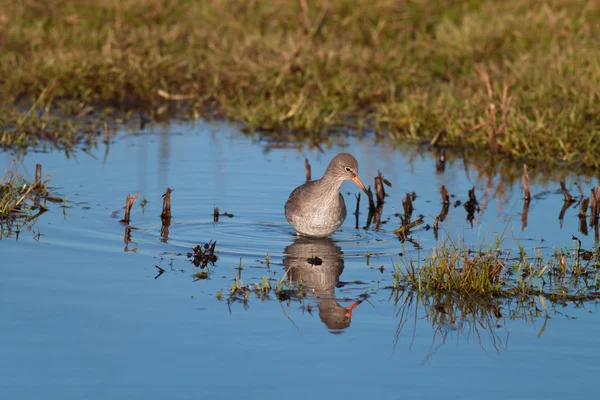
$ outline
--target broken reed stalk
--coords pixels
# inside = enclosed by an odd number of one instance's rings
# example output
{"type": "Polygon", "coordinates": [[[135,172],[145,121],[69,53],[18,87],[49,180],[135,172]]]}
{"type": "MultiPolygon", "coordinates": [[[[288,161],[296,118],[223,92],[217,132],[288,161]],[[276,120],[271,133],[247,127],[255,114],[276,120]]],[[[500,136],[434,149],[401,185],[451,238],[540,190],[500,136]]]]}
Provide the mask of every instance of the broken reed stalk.
{"type": "Polygon", "coordinates": [[[585,197],[581,202],[580,212],[578,216],[581,218],[583,218],[587,217],[587,211],[590,200],[588,197],[585,197]]]}
{"type": "Polygon", "coordinates": [[[564,201],[570,203],[575,202],[575,200],[571,194],[568,191],[566,187],[565,181],[563,180],[564,181],[560,181],[561,190],[563,194],[564,198],[564,201]]]}
{"type": "Polygon", "coordinates": [[[376,208],[375,203],[373,199],[373,194],[371,188],[371,186],[369,186],[367,190],[367,195],[369,202],[369,208],[370,210],[374,210],[376,208]]]}
{"type": "Polygon", "coordinates": [[[581,215],[581,213],[578,215],[579,219],[579,230],[584,236],[588,236],[588,228],[585,215],[581,215]]]}
{"type": "Polygon", "coordinates": [[[524,196],[525,202],[529,202],[531,198],[530,187],[530,181],[528,173],[527,165],[523,163],[523,170],[524,168],[523,176],[524,196]]]}
{"type": "Polygon", "coordinates": [[[41,185],[42,175],[42,165],[38,163],[39,164],[36,164],[35,183],[33,184],[37,187],[35,188],[39,188],[43,185],[41,185]]]}
{"type": "Polygon", "coordinates": [[[393,232],[397,235],[401,235],[405,236],[407,235],[409,230],[424,223],[424,219],[420,218],[416,220],[406,224],[404,224],[393,232]]]}
{"type": "Polygon", "coordinates": [[[127,224],[129,224],[130,220],[130,216],[131,208],[132,208],[135,201],[139,196],[139,193],[132,196],[128,193],[126,200],[125,213],[125,217],[120,221],[127,224]]]}
{"type": "Polygon", "coordinates": [[[444,185],[442,185],[440,189],[440,191],[444,205],[449,205],[450,203],[449,193],[448,192],[444,185]]]}
{"type": "Polygon", "coordinates": [[[354,215],[358,215],[359,214],[359,210],[361,195],[361,193],[357,193],[359,194],[355,195],[356,201],[357,199],[356,208],[354,214],[354,215]]]}
{"type": "Polygon", "coordinates": [[[442,209],[439,214],[436,218],[439,222],[443,222],[446,218],[448,214],[449,208],[449,204],[443,204],[442,209]]]}
{"type": "Polygon", "coordinates": [[[311,181],[311,166],[309,161],[306,157],[305,161],[305,165],[306,181],[307,182],[311,181]]]}
{"type": "Polygon", "coordinates": [[[359,210],[361,194],[359,192],[355,197],[357,201],[356,206],[355,213],[354,211],[355,219],[355,226],[357,230],[359,227],[359,210]]]}
{"type": "Polygon", "coordinates": [[[377,204],[378,206],[383,204],[384,203],[384,199],[386,195],[383,183],[384,183],[384,179],[380,171],[378,169],[378,175],[374,178],[374,182],[375,190],[377,198],[377,204]]]}
{"type": "Polygon", "coordinates": [[[379,229],[381,225],[381,217],[383,209],[383,203],[378,203],[378,204],[375,210],[373,210],[373,221],[375,226],[375,230],[379,230],[379,229]]]}
{"type": "Polygon", "coordinates": [[[595,226],[598,222],[598,216],[600,209],[600,185],[596,190],[592,189],[591,190],[591,194],[590,198],[591,200],[590,223],[591,226],[595,226]]]}
{"type": "Polygon", "coordinates": [[[436,170],[439,174],[445,171],[446,158],[445,149],[444,150],[443,148],[438,150],[438,155],[436,161],[436,170]]]}
{"type": "Polygon", "coordinates": [[[171,203],[170,196],[173,191],[173,189],[167,188],[165,194],[163,194],[163,204],[162,209],[161,218],[171,218],[171,203]]]}
{"type": "Polygon", "coordinates": [[[104,140],[105,144],[108,144],[109,142],[110,136],[110,132],[109,125],[107,121],[105,121],[104,124],[104,140]]]}
{"type": "Polygon", "coordinates": [[[214,206],[213,215],[213,220],[214,222],[218,222],[219,220],[219,208],[216,206],[214,206]]]}
{"type": "Polygon", "coordinates": [[[407,193],[405,198],[402,202],[403,207],[404,211],[404,222],[407,223],[410,221],[414,208],[411,195],[410,193],[407,193]]]}

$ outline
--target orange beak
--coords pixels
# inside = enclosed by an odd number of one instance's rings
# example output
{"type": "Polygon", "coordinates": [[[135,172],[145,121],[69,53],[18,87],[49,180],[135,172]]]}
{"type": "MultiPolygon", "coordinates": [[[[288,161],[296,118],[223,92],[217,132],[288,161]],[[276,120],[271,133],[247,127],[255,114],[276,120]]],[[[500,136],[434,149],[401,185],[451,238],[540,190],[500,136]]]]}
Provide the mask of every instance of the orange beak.
{"type": "Polygon", "coordinates": [[[360,187],[363,191],[364,192],[368,195],[368,193],[365,187],[358,177],[359,176],[355,176],[352,180],[356,185],[360,187]]]}

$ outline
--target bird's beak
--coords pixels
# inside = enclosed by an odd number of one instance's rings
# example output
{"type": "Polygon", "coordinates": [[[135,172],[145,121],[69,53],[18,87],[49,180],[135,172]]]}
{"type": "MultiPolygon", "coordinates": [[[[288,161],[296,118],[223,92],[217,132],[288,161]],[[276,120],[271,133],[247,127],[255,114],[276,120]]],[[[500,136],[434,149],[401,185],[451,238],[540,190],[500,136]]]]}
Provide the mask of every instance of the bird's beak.
{"type": "Polygon", "coordinates": [[[360,187],[363,191],[364,192],[368,195],[368,193],[365,187],[358,177],[359,176],[355,176],[352,180],[356,185],[360,187]]]}

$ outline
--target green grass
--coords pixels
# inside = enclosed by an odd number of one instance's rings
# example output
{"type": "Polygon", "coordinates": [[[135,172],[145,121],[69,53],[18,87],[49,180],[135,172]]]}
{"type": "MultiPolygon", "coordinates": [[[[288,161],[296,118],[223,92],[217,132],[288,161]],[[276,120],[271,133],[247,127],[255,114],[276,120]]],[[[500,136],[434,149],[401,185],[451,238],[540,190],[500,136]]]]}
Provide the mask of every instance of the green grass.
{"type": "MultiPolygon", "coordinates": [[[[44,177],[40,176],[36,181],[31,182],[20,175],[14,163],[0,179],[0,239],[11,236],[13,233],[17,233],[26,228],[30,231],[40,215],[48,210],[47,202],[59,203],[64,201],[63,199],[52,195],[52,191],[47,187],[51,179],[47,176],[44,177]]],[[[39,239],[40,234],[38,230],[37,237],[39,239]]]]}
{"type": "Polygon", "coordinates": [[[493,149],[504,156],[541,162],[560,161],[591,166],[600,165],[600,107],[600,2],[561,0],[535,2],[527,0],[493,1],[377,1],[255,1],[209,0],[204,2],[153,0],[99,0],[91,3],[72,0],[30,0],[26,2],[5,2],[0,9],[1,145],[26,147],[59,140],[63,147],[74,146],[87,135],[99,135],[104,121],[125,121],[140,111],[154,119],[209,116],[241,121],[245,126],[282,139],[326,141],[332,132],[371,129],[396,141],[428,142],[477,150],[493,149]]]}
{"type": "Polygon", "coordinates": [[[393,276],[393,286],[396,291],[412,290],[421,293],[451,293],[461,296],[490,298],[495,297],[524,299],[541,296],[553,300],[585,301],[598,298],[600,287],[600,252],[597,248],[591,251],[581,249],[579,244],[573,248],[555,249],[553,254],[544,256],[539,249],[528,256],[524,248],[517,243],[513,246],[519,249],[518,257],[500,248],[504,238],[497,238],[490,244],[473,250],[465,244],[446,240],[423,259],[403,259],[395,268],[393,276]]]}

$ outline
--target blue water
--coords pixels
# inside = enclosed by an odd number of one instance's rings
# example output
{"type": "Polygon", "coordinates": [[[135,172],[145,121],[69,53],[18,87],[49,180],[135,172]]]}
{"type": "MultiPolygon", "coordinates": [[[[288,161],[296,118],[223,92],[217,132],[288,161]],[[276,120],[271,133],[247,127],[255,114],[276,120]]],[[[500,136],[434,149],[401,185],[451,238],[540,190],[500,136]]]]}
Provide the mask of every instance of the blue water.
{"type": "MultiPolygon", "coordinates": [[[[439,188],[442,184],[463,203],[474,186],[481,208],[470,227],[464,207],[451,205],[446,220],[440,224],[442,237],[463,238],[473,248],[492,241],[496,232],[504,233],[503,248],[516,251],[516,244],[550,253],[554,247],[573,248],[572,235],[581,239],[583,248],[593,248],[594,233],[580,233],[576,207],[568,209],[561,226],[558,216],[563,203],[558,181],[534,174],[533,195],[527,227],[521,231],[522,187],[520,180],[504,180],[497,165],[489,174],[450,153],[445,172],[436,172],[435,154],[412,147],[395,148],[386,143],[374,144],[373,138],[332,139],[330,147],[286,146],[242,135],[234,126],[201,122],[119,133],[108,146],[69,154],[31,152],[17,162],[18,171],[30,179],[40,162],[58,196],[67,198],[67,209],[56,203],[29,229],[1,240],[0,317],[0,397],[9,399],[200,398],[430,398],[553,398],[594,396],[593,380],[600,371],[597,333],[600,327],[597,303],[550,305],[547,320],[540,301],[521,314],[518,302],[499,303],[499,317],[485,305],[478,314],[434,314],[435,305],[444,299],[424,299],[402,306],[409,293],[404,293],[397,305],[390,288],[392,266],[404,257],[421,258],[438,245],[431,230],[416,228],[410,242],[401,243],[394,234],[406,192],[416,192],[414,217],[422,214],[430,226],[441,208],[439,188]],[[355,185],[346,182],[342,188],[350,212],[345,224],[329,241],[299,242],[283,217],[283,205],[292,189],[304,181],[304,159],[310,159],[314,178],[321,175],[331,158],[340,151],[350,151],[359,160],[361,180],[368,185],[379,169],[391,183],[380,229],[354,229],[355,185]],[[238,273],[245,285],[254,285],[267,275],[274,286],[288,266],[293,266],[314,289],[303,302],[262,300],[251,293],[247,301],[227,301],[230,287],[238,273]],[[209,240],[216,240],[217,261],[206,280],[193,282],[194,269],[184,254],[209,240]],[[161,236],[161,196],[167,187],[174,189],[168,239],[161,236]],[[124,241],[123,206],[127,193],[141,193],[131,214],[131,242],[124,241]],[[324,255],[322,268],[303,266],[302,260],[314,251],[324,255]],[[235,215],[213,222],[213,207],[235,215]],[[371,296],[348,315],[346,309],[365,293],[371,296]],[[156,265],[166,270],[158,279],[156,265]]],[[[573,194],[578,194],[575,180],[588,192],[596,179],[561,172],[573,194]]],[[[365,226],[367,200],[362,197],[359,227],[365,226]]],[[[2,152],[0,163],[8,169],[15,156],[2,152]]]]}

